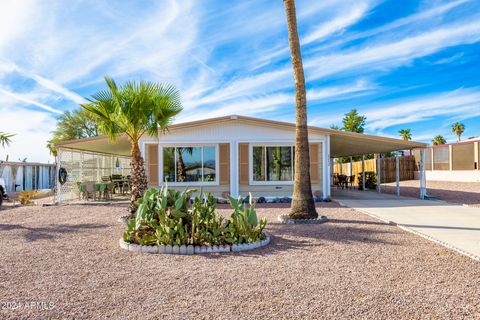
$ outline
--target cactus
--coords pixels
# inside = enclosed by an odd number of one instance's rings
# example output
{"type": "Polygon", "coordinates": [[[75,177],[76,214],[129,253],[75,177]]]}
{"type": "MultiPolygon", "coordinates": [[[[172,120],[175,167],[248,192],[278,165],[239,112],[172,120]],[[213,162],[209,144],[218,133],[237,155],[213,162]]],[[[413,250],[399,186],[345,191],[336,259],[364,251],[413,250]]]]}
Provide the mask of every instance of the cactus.
{"type": "Polygon", "coordinates": [[[214,245],[255,242],[264,238],[263,230],[266,224],[265,218],[258,220],[252,195],[248,197],[249,206],[245,206],[241,197],[237,199],[230,198],[230,203],[233,209],[230,219],[225,219],[216,213],[216,199],[209,193],[205,194],[200,189],[200,195],[191,199],[192,194],[195,190],[186,189],[181,192],[163,187],[160,189],[152,188],[145,193],[144,197],[137,201],[138,207],[136,217],[128,222],[127,229],[124,233],[123,239],[127,242],[145,245],[172,245],[176,244],[207,245],[214,245]]]}

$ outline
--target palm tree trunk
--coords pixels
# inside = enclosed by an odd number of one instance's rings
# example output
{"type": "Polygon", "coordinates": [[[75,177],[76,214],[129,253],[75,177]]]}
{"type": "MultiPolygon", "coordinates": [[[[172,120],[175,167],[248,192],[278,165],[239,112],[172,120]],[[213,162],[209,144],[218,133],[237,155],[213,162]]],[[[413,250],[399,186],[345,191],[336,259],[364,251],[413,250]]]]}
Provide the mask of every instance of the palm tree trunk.
{"type": "Polygon", "coordinates": [[[305,81],[299,41],[298,36],[295,5],[294,0],[284,0],[288,25],[288,30],[295,85],[296,111],[296,128],[295,161],[294,186],[293,197],[291,206],[290,217],[296,219],[315,218],[319,217],[316,211],[311,187],[309,150],[308,135],[307,119],[306,96],[305,81]]]}
{"type": "Polygon", "coordinates": [[[131,142],[131,203],[129,209],[131,213],[135,213],[137,206],[136,201],[143,196],[147,188],[147,179],[144,164],[144,160],[141,155],[139,147],[137,142],[131,142]]]}

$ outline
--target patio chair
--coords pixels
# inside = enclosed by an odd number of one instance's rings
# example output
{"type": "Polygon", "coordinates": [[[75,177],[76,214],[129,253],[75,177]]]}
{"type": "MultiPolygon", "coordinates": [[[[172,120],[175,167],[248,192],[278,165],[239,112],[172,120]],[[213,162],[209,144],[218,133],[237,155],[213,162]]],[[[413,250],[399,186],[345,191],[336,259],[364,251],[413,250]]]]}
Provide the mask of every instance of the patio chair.
{"type": "Polygon", "coordinates": [[[347,176],[345,175],[339,175],[338,177],[338,181],[339,185],[342,189],[347,188],[348,188],[347,180],[347,176]]]}
{"type": "Polygon", "coordinates": [[[348,177],[348,181],[350,186],[350,189],[353,189],[354,187],[353,185],[355,181],[355,175],[352,175],[348,177]]]}
{"type": "Polygon", "coordinates": [[[88,200],[89,195],[92,194],[92,197],[95,202],[96,200],[96,193],[98,190],[98,185],[97,185],[93,182],[86,182],[85,184],[86,200],[88,200]]]}

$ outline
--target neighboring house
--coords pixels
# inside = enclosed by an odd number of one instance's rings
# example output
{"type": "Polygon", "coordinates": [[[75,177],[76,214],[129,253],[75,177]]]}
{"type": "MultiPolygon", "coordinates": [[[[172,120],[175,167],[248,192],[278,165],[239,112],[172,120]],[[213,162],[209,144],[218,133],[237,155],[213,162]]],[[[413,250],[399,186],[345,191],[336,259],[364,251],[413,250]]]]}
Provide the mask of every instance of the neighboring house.
{"type": "MultiPolygon", "coordinates": [[[[427,180],[438,181],[473,182],[480,182],[480,167],[479,169],[480,157],[479,147],[480,141],[480,137],[454,143],[433,146],[426,149],[425,166],[425,173],[427,180]]],[[[413,153],[418,160],[419,155],[417,151],[413,153]]]]}
{"type": "Polygon", "coordinates": [[[55,184],[55,164],[38,163],[30,162],[10,162],[0,161],[0,178],[4,180],[6,192],[13,192],[25,190],[37,190],[52,189],[55,184]]]}
{"type": "MultiPolygon", "coordinates": [[[[181,189],[186,187],[201,188],[205,192],[211,192],[216,196],[224,196],[228,193],[234,196],[240,195],[245,196],[250,192],[256,197],[263,196],[291,196],[293,189],[293,180],[295,133],[295,124],[234,115],[210,119],[172,125],[168,131],[157,138],[145,137],[141,140],[141,149],[145,159],[149,186],[157,186],[166,182],[171,187],[181,189]]],[[[309,127],[310,159],[310,171],[313,192],[320,197],[330,198],[331,158],[337,157],[426,147],[426,144],[402,140],[314,127],[309,127]]],[[[129,155],[130,146],[126,137],[120,136],[115,144],[111,144],[107,136],[62,142],[56,145],[59,149],[58,166],[68,167],[77,172],[70,161],[74,152],[88,153],[90,158],[94,155],[104,155],[108,157],[124,157],[129,155]]],[[[76,180],[84,178],[76,174],[76,180]]],[[[94,177],[102,176],[101,172],[94,177]]]]}

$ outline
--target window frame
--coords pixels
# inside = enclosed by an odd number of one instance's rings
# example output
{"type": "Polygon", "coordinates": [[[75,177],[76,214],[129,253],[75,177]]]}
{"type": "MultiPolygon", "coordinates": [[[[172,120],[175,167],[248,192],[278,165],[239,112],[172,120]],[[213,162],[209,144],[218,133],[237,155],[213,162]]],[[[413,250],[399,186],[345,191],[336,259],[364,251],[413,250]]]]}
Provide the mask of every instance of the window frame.
{"type": "MultiPolygon", "coordinates": [[[[293,185],[294,181],[294,154],[293,150],[295,146],[295,143],[268,142],[260,142],[256,143],[249,143],[249,184],[252,185],[293,185]],[[266,147],[291,147],[291,153],[292,157],[291,161],[292,165],[292,180],[284,181],[258,181],[254,180],[253,173],[253,147],[264,147],[265,149],[264,155],[265,159],[265,166],[267,165],[267,156],[266,147]]],[[[267,178],[267,171],[265,167],[265,180],[267,178]]]]}
{"type": "MultiPolygon", "coordinates": [[[[159,144],[159,179],[160,185],[164,185],[166,183],[170,186],[218,186],[220,182],[220,176],[219,153],[219,143],[169,143],[167,144],[159,144]],[[215,181],[205,182],[206,181],[186,182],[164,182],[163,149],[166,148],[173,148],[182,147],[201,147],[202,149],[201,155],[202,167],[202,179],[203,177],[203,167],[204,163],[203,159],[204,155],[203,148],[206,147],[215,147],[215,181]]],[[[177,173],[175,168],[175,178],[177,173]]]]}

